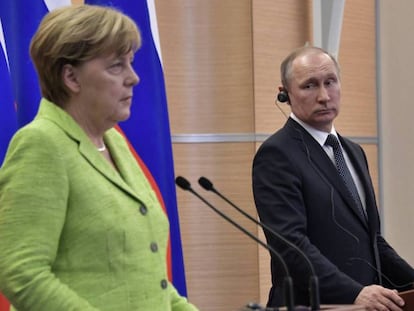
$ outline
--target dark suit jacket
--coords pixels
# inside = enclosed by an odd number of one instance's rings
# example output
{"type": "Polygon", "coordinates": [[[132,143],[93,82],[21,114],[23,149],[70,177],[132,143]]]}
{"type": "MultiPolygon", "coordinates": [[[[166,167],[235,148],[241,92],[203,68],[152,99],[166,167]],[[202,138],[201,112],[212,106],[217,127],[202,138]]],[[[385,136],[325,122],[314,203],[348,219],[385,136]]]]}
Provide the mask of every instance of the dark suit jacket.
{"type": "MultiPolygon", "coordinates": [[[[319,279],[320,289],[320,303],[325,304],[352,304],[364,285],[377,284],[392,287],[409,284],[414,281],[414,271],[381,236],[379,218],[373,186],[370,177],[366,157],[361,147],[347,139],[338,136],[361,179],[366,195],[366,207],[369,220],[368,224],[361,219],[334,165],[318,142],[301,126],[295,121],[289,118],[285,126],[266,140],[258,150],[253,163],[253,187],[255,203],[261,221],[268,225],[301,248],[312,263],[319,279]]],[[[281,254],[287,263],[294,283],[295,304],[309,305],[308,287],[310,271],[304,259],[293,249],[270,234],[265,232],[268,243],[281,254]]],[[[273,286],[269,295],[268,306],[277,306],[283,303],[281,286],[284,274],[276,257],[272,256],[271,266],[273,286]]]]}

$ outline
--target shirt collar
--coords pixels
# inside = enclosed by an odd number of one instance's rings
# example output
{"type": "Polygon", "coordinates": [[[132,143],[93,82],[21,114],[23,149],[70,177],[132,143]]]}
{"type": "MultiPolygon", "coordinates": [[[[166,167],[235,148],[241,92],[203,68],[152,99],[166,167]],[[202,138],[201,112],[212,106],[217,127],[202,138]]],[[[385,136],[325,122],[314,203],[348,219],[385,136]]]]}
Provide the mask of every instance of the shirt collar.
{"type": "Polygon", "coordinates": [[[290,117],[302,126],[321,146],[324,146],[326,140],[329,134],[333,134],[334,135],[338,138],[337,132],[336,131],[333,124],[330,133],[318,130],[313,127],[312,127],[301,120],[295,115],[291,111],[290,116],[290,117]]]}

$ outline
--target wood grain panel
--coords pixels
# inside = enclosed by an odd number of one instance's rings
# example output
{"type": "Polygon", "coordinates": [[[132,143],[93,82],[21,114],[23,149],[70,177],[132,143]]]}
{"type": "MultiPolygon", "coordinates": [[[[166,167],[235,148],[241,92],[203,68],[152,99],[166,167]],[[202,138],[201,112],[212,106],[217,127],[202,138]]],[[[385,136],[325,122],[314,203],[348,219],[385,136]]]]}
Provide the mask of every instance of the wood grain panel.
{"type": "MultiPolygon", "coordinates": [[[[275,99],[280,83],[280,63],[291,50],[303,45],[310,40],[311,35],[310,20],[312,11],[310,0],[295,0],[291,1],[277,0],[254,0],[252,4],[253,6],[253,40],[254,62],[254,88],[255,110],[256,121],[255,128],[257,133],[271,133],[285,122],[285,117],[278,109],[275,105],[275,99]]],[[[285,104],[281,104],[281,106],[288,114],[290,110],[285,104]]]]}
{"type": "MultiPolygon", "coordinates": [[[[189,193],[178,188],[177,193],[189,298],[202,310],[237,310],[250,301],[259,301],[259,288],[258,257],[257,244],[244,235],[189,193]]],[[[251,188],[251,161],[255,149],[253,143],[220,143],[212,144],[173,144],[176,175],[182,175],[192,183],[192,187],[215,206],[227,214],[238,223],[253,233],[258,232],[255,224],[251,223],[211,192],[207,192],[200,187],[197,181],[200,176],[205,176],[213,182],[216,189],[225,195],[236,204],[252,215],[256,215],[251,188]]]]}
{"type": "Polygon", "coordinates": [[[159,20],[160,35],[163,54],[168,99],[170,110],[170,118],[172,133],[253,132],[253,80],[251,20],[251,5],[250,0],[176,0],[174,1],[156,1],[159,20]]]}
{"type": "Polygon", "coordinates": [[[376,68],[375,17],[375,0],[366,1],[352,0],[347,0],[345,4],[344,16],[339,57],[339,61],[341,65],[342,79],[342,106],[340,115],[336,123],[338,128],[344,136],[377,136],[377,114],[376,91],[376,68]]]}

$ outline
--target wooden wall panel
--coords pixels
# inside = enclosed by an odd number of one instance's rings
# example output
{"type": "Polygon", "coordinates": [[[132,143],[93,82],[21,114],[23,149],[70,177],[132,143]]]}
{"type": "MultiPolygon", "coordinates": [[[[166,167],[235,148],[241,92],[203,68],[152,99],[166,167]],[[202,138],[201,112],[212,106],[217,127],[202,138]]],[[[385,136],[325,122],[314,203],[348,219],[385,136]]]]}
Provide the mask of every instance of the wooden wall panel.
{"type": "MultiPolygon", "coordinates": [[[[255,0],[252,2],[253,8],[253,25],[254,77],[255,129],[256,133],[271,133],[282,126],[287,119],[278,109],[275,105],[275,99],[280,83],[280,63],[292,49],[299,47],[310,41],[311,35],[310,20],[312,11],[311,0],[294,0],[290,1],[278,0],[255,0]]],[[[279,104],[288,115],[290,111],[286,104],[279,104]]]]}
{"type": "Polygon", "coordinates": [[[371,137],[377,137],[377,112],[376,89],[376,72],[375,7],[375,0],[366,1],[346,0],[345,5],[340,50],[338,59],[340,63],[342,75],[342,106],[341,111],[336,123],[337,128],[343,135],[356,137],[360,136],[371,137]]]}
{"type": "MultiPolygon", "coordinates": [[[[183,247],[189,297],[195,303],[203,310],[237,310],[250,301],[259,301],[258,279],[259,281],[257,244],[224,220],[196,197],[178,188],[177,194],[183,241],[183,247]]],[[[192,183],[193,189],[199,193],[215,206],[225,213],[252,233],[256,233],[256,226],[241,216],[231,207],[212,193],[206,191],[199,186],[197,181],[200,176],[205,176],[213,182],[216,189],[250,214],[255,214],[250,183],[251,170],[249,164],[255,147],[250,143],[207,143],[203,144],[174,144],[175,166],[176,174],[184,176],[192,183]]]]}
{"type": "Polygon", "coordinates": [[[253,131],[253,92],[252,88],[253,82],[251,23],[251,5],[250,0],[174,0],[176,1],[157,1],[161,42],[165,66],[167,91],[170,109],[170,120],[173,133],[210,133],[249,132],[253,131]]]}
{"type": "MultiPolygon", "coordinates": [[[[252,42],[251,0],[234,1],[230,0],[177,0],[156,2],[170,114],[170,124],[173,135],[188,135],[238,133],[252,133],[254,129],[252,42]]],[[[259,301],[259,282],[257,245],[244,236],[189,193],[178,189],[177,193],[189,298],[202,310],[237,310],[250,301],[259,301]]],[[[254,143],[199,143],[195,142],[186,144],[173,143],[176,175],[183,175],[191,181],[194,187],[220,208],[229,208],[224,203],[198,186],[197,181],[201,174],[212,179],[218,188],[251,213],[255,214],[250,185],[250,163],[255,150],[254,143]]],[[[238,222],[255,233],[256,227],[234,213],[230,214],[238,222]]]]}

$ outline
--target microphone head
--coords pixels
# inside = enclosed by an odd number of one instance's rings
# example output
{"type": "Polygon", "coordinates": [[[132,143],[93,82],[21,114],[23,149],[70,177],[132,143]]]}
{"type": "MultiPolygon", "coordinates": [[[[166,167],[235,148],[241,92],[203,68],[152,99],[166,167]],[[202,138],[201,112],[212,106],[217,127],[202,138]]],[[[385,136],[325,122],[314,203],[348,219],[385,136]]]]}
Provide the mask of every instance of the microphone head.
{"type": "Polygon", "coordinates": [[[214,187],[211,181],[206,178],[207,177],[201,176],[203,177],[200,177],[198,181],[201,186],[206,190],[210,191],[214,189],[214,187]]]}
{"type": "Polygon", "coordinates": [[[184,190],[189,190],[191,189],[191,185],[189,181],[185,178],[181,176],[178,176],[175,180],[176,185],[177,185],[184,190]]]}

